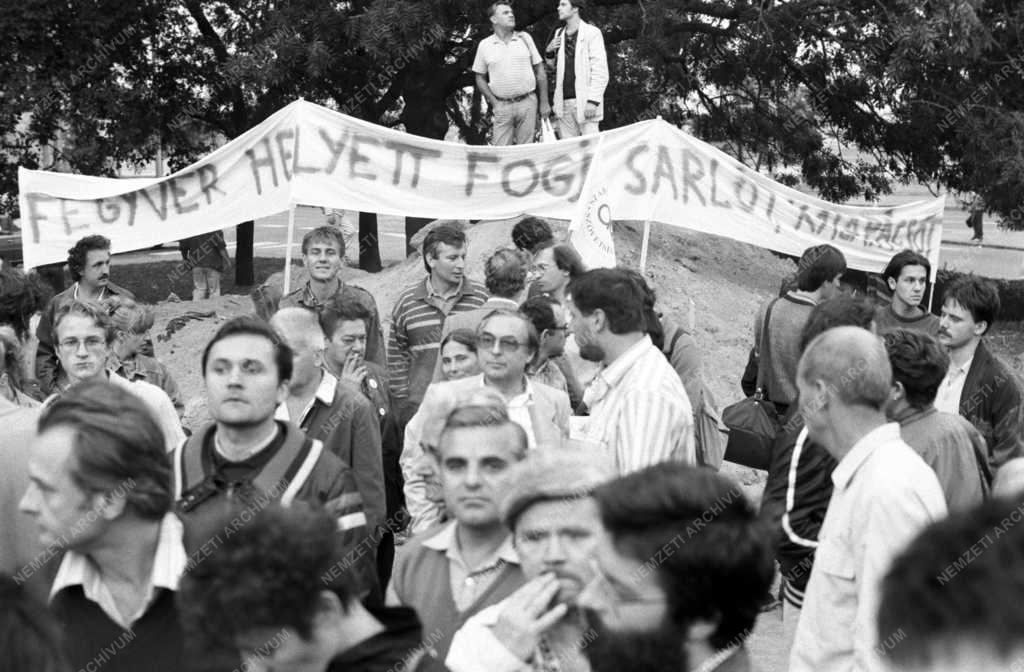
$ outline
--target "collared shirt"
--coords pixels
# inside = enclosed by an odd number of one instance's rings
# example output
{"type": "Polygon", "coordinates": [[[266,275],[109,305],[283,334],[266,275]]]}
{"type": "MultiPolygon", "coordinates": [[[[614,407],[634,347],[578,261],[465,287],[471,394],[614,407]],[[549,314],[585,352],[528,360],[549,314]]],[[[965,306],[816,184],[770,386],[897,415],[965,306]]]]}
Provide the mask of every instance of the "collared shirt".
{"type": "Polygon", "coordinates": [[[675,461],[696,465],[692,408],[678,375],[648,336],[644,336],[598,374],[584,393],[584,401],[591,410],[582,439],[605,449],[614,458],[619,474],[626,474],[660,462],[675,461]]]}
{"type": "Polygon", "coordinates": [[[126,630],[131,630],[133,624],[143,616],[158,596],[157,589],[177,591],[179,580],[187,567],[187,557],[183,542],[183,525],[173,513],[167,513],[160,523],[158,540],[145,597],[136,613],[128,615],[121,614],[100,570],[89,557],[71,549],[64,556],[50,591],[50,600],[62,590],[74,586],[81,586],[86,598],[97,604],[111,620],[126,630]]]}
{"type": "Polygon", "coordinates": [[[939,386],[934,403],[935,408],[940,411],[955,414],[960,414],[960,402],[967,375],[970,369],[974,356],[958,367],[951,363],[944,378],[939,386]]]}
{"type": "Polygon", "coordinates": [[[532,370],[529,375],[532,380],[541,383],[558,390],[568,393],[568,384],[565,376],[557,364],[548,358],[541,366],[532,370]]]}
{"type": "Polygon", "coordinates": [[[426,294],[426,300],[444,313],[448,314],[457,301],[462,292],[465,281],[464,275],[457,286],[446,293],[442,293],[436,290],[429,275],[425,278],[426,294]]]}
{"type": "Polygon", "coordinates": [[[180,389],[167,368],[155,358],[137,353],[131,357],[123,360],[111,354],[108,363],[109,368],[129,381],[143,380],[160,388],[168,395],[180,416],[184,411],[184,404],[181,399],[180,389]]]}
{"type": "MultiPolygon", "coordinates": [[[[112,371],[107,370],[108,380],[111,384],[121,388],[136,396],[148,407],[161,430],[164,437],[167,451],[171,451],[186,438],[179,416],[166,392],[154,385],[143,380],[130,381],[112,371]]],[[[42,404],[44,409],[49,407],[58,397],[66,392],[71,386],[69,382],[57,392],[50,395],[42,404]]]]}
{"type": "MultiPolygon", "coordinates": [[[[306,417],[312,409],[317,400],[321,401],[324,405],[329,406],[333,405],[338,380],[334,375],[323,369],[321,381],[314,395],[307,404],[299,417],[292,422],[301,427],[306,417]]],[[[278,406],[275,412],[275,419],[283,421],[292,421],[286,400],[278,406]]]]}
{"type": "MultiPolygon", "coordinates": [[[[519,565],[519,559],[512,543],[511,535],[507,536],[501,545],[475,567],[471,569],[463,559],[457,536],[457,521],[451,521],[443,526],[435,535],[423,541],[423,546],[444,553],[449,563],[450,585],[452,597],[457,609],[463,611],[470,607],[492,584],[506,564],[519,565]]],[[[400,604],[392,586],[389,587],[388,604],[395,605],[400,604]]]]}
{"type": "MultiPolygon", "coordinates": [[[[537,439],[535,435],[532,414],[534,403],[534,389],[529,378],[524,378],[524,392],[506,399],[509,419],[522,427],[527,435],[529,449],[535,449],[537,445],[537,439]]],[[[480,388],[486,387],[485,376],[480,377],[480,388]]]]}
{"type": "Polygon", "coordinates": [[[830,672],[885,669],[877,650],[876,617],[882,579],[893,559],[922,528],[946,515],[945,499],[934,472],[901,438],[898,423],[887,423],[873,430],[860,439],[839,462],[832,474],[834,489],[819,535],[819,543],[792,650],[790,672],[830,672]]]}
{"type": "Polygon", "coordinates": [[[474,73],[487,76],[489,86],[494,95],[503,98],[515,97],[534,91],[537,85],[534,67],[543,62],[530,34],[515,31],[507,41],[503,40],[494,34],[479,42],[472,69],[474,73]]]}

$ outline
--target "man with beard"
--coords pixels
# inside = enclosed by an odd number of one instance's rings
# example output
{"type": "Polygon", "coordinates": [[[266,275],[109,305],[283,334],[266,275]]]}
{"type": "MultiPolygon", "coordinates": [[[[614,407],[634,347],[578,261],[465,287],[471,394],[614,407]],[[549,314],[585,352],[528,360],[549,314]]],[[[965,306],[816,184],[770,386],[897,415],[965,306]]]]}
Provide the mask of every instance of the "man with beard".
{"type": "Polygon", "coordinates": [[[943,300],[938,341],[948,349],[950,365],[935,397],[935,407],[940,411],[962,414],[980,431],[986,442],[990,469],[995,473],[1009,458],[1024,457],[1024,425],[1021,386],[1015,373],[988,350],[982,339],[991,329],[1001,307],[998,291],[993,282],[974,276],[965,276],[956,280],[946,289],[943,300]]]}
{"type": "Polygon", "coordinates": [[[484,670],[489,672],[544,671],[556,668],[563,672],[590,672],[582,650],[590,640],[573,604],[584,587],[593,578],[592,562],[602,527],[597,505],[592,496],[593,489],[612,478],[611,466],[589,454],[574,452],[536,451],[515,469],[512,485],[502,504],[503,519],[513,534],[513,541],[528,583],[505,600],[473,616],[455,635],[445,664],[453,672],[484,670]]]}
{"type": "MultiPolygon", "coordinates": [[[[91,235],[81,238],[68,252],[68,267],[75,282],[71,287],[53,297],[42,314],[36,332],[38,343],[36,355],[36,375],[41,390],[45,395],[56,391],[57,376],[60,370],[54,328],[56,314],[60,308],[72,301],[100,301],[113,295],[121,295],[134,299],[132,293],[110,282],[111,256],[111,241],[102,235],[91,235]]],[[[148,344],[144,354],[152,355],[152,345],[148,344]]]]}
{"type": "Polygon", "coordinates": [[[571,328],[584,359],[602,363],[604,367],[584,392],[584,401],[591,412],[581,439],[613,456],[618,473],[625,474],[659,462],[674,461],[695,465],[696,459],[691,403],[677,374],[646,333],[645,303],[649,295],[627,271],[620,269],[595,269],[582,275],[569,285],[571,328]]]}
{"type": "Polygon", "coordinates": [[[595,549],[594,577],[576,601],[591,629],[584,652],[594,672],[684,672],[691,670],[726,672],[749,672],[751,661],[744,645],[770,589],[774,571],[769,534],[736,484],[709,470],[673,463],[649,467],[599,487],[593,492],[605,531],[595,549]]]}

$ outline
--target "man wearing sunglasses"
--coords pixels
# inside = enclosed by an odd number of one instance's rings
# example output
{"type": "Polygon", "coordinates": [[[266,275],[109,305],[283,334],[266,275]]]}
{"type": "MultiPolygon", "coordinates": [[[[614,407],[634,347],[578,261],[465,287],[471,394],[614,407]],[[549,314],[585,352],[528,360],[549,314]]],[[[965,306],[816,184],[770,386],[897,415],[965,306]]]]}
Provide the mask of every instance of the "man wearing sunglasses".
{"type": "Polygon", "coordinates": [[[752,663],[744,645],[771,586],[774,570],[770,535],[737,484],[710,470],[670,462],[649,467],[596,488],[594,494],[605,532],[595,548],[594,578],[575,601],[586,623],[587,644],[583,649],[593,672],[628,670],[635,672],[750,672],[752,663]]]}
{"type": "Polygon", "coordinates": [[[559,447],[568,436],[570,410],[568,397],[566,393],[528,379],[525,370],[539,348],[539,339],[535,329],[528,319],[517,311],[495,310],[481,322],[477,330],[478,356],[483,373],[463,379],[436,383],[427,388],[422,405],[407,425],[401,462],[405,483],[404,490],[413,532],[421,531],[440,520],[443,513],[440,503],[429,499],[427,493],[430,485],[435,479],[428,469],[422,468],[426,462],[421,444],[426,424],[452,406],[453,400],[482,387],[494,389],[506,400],[509,418],[525,430],[530,449],[541,447],[559,447]]]}

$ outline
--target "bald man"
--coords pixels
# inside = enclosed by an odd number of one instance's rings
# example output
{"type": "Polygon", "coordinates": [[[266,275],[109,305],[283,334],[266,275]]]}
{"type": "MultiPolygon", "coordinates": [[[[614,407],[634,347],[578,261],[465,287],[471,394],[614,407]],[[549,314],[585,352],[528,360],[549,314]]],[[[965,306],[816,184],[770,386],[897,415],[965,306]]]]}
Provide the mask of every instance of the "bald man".
{"type": "MultiPolygon", "coordinates": [[[[790,672],[820,672],[885,669],[880,654],[879,637],[874,624],[880,597],[879,584],[891,561],[926,525],[946,516],[945,499],[936,475],[900,437],[898,424],[887,422],[883,408],[891,389],[892,371],[883,342],[869,331],[855,327],[840,327],[828,330],[812,340],[799,361],[797,376],[800,408],[810,439],[825,447],[838,462],[832,476],[834,490],[820,532],[818,546],[791,655],[790,672]]],[[[892,633],[882,633],[883,642],[892,633]]]]}
{"type": "Polygon", "coordinates": [[[322,441],[325,448],[340,458],[352,468],[364,505],[371,534],[385,522],[385,497],[380,429],[373,406],[357,387],[339,380],[323,368],[323,355],[326,343],[316,313],[306,308],[289,307],[279,310],[272,318],[270,323],[293,352],[293,371],[289,386],[287,399],[278,406],[275,419],[296,423],[310,438],[322,441]]]}

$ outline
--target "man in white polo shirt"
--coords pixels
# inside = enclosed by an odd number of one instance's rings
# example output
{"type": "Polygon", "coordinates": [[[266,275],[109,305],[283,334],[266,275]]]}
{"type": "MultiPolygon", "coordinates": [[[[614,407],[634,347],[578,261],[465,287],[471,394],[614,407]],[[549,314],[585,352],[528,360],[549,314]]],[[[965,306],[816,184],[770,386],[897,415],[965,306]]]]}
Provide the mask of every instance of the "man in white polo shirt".
{"type": "Polygon", "coordinates": [[[489,15],[494,31],[493,35],[482,40],[478,46],[472,69],[476,76],[476,85],[488,102],[493,113],[492,145],[526,144],[533,140],[536,127],[539,97],[540,113],[545,118],[550,115],[551,109],[548,98],[546,73],[538,50],[529,34],[515,31],[515,18],[510,2],[495,2],[490,4],[489,15]]]}

